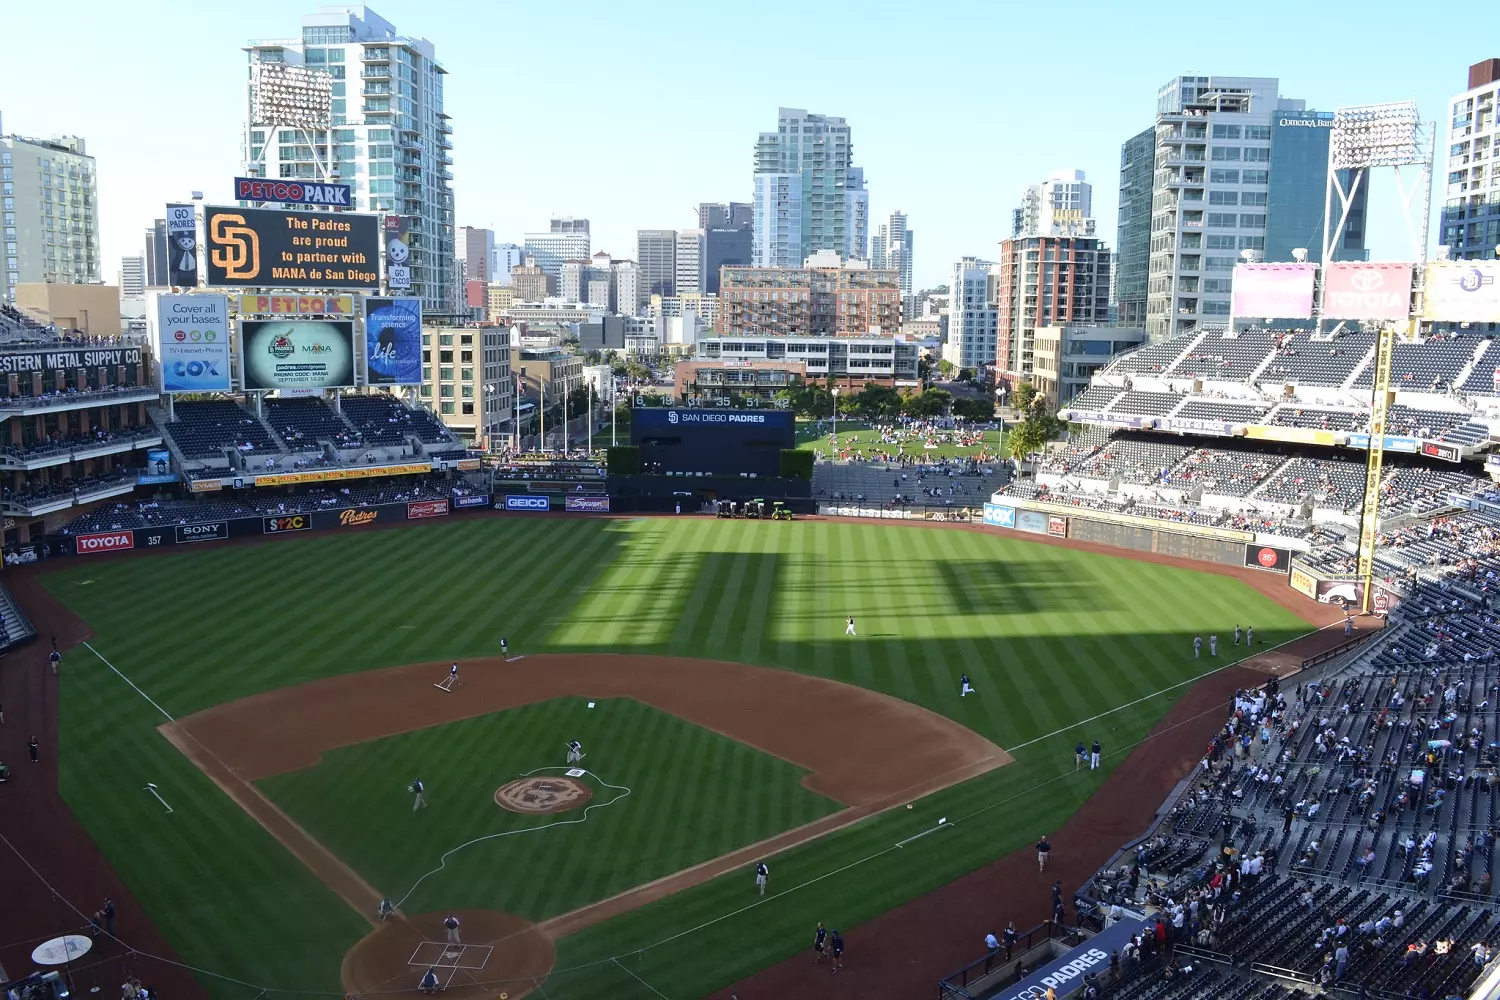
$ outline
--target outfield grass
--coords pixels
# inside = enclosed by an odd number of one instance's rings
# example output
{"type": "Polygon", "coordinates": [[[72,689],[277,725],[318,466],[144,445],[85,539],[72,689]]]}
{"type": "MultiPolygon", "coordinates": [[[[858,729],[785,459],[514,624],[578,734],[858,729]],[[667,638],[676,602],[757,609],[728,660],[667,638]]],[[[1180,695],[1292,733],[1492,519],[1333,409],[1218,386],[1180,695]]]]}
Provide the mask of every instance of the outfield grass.
{"type": "MultiPolygon", "coordinates": [[[[1190,636],[1249,624],[1268,646],[1305,631],[1303,621],[1230,578],[971,532],[867,524],[690,519],[580,520],[466,519],[371,533],[323,534],[259,545],[72,564],[45,583],[94,627],[96,648],[172,716],[321,676],[410,662],[496,655],[501,634],[515,651],[624,650],[731,659],[806,672],[874,688],[949,716],[1016,753],[1017,762],[904,810],[855,825],[777,859],[774,901],[730,917],[751,899],[745,877],[727,876],[563,940],[558,974],[548,996],[633,996],[637,987],[605,958],[638,950],[636,972],[673,997],[697,996],[802,948],[805,928],[820,919],[846,927],[988,862],[1054,828],[1105,778],[1117,752],[1141,737],[1207,663],[1192,659],[1190,636]],[[876,854],[940,816],[961,817],[983,807],[987,817],[912,845],[896,855],[876,854]],[[1105,769],[1072,773],[1072,742],[1098,737],[1105,746],[1105,769]],[[959,699],[958,672],[970,674],[981,696],[959,699]],[[652,946],[688,931],[693,947],[652,946]],[[842,636],[848,614],[861,624],[857,641],[842,636]],[[1081,728],[1074,724],[1126,704],[1106,720],[1081,728]]],[[[154,731],[163,716],[84,650],[69,655],[61,694],[63,791],[71,806],[180,953],[193,964],[271,987],[337,990],[339,956],[364,930],[363,923],[154,731]],[[156,781],[176,810],[169,818],[139,788],[156,781]]],[[[220,994],[251,1000],[255,993],[221,985],[220,994]]],[[[693,808],[685,790],[667,811],[693,808]]]]}
{"type": "Polygon", "coordinates": [[[599,700],[592,710],[584,699],[565,698],[429,728],[332,751],[315,767],[262,780],[258,785],[292,817],[379,890],[411,913],[467,907],[499,909],[540,922],[836,812],[841,805],[802,787],[805,770],[630,699],[599,700]],[[582,740],[594,775],[588,813],[525,816],[498,808],[492,797],[499,785],[542,766],[559,763],[568,737],[582,740]],[[424,780],[429,808],[414,812],[403,786],[416,776],[424,780]],[[442,863],[444,853],[468,845],[442,863]]]}
{"type": "MultiPolygon", "coordinates": [[[[945,443],[929,449],[919,440],[904,441],[904,454],[933,460],[953,458],[976,458],[982,454],[997,456],[1002,454],[1003,435],[999,430],[982,432],[982,445],[966,446],[945,443]]],[[[838,424],[838,436],[841,449],[856,450],[863,449],[868,455],[873,450],[895,455],[897,446],[883,443],[880,434],[868,422],[839,419],[838,424]]],[[[796,439],[798,449],[827,453],[833,423],[825,422],[821,425],[807,421],[798,421],[796,439]]]]}

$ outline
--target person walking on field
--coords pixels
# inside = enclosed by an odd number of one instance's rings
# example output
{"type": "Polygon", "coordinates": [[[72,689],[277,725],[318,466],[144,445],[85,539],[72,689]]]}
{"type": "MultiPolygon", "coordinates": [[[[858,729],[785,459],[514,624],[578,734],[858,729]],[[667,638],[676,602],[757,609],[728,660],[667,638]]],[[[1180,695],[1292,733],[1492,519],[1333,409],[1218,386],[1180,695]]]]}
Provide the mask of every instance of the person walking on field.
{"type": "Polygon", "coordinates": [[[1196,659],[1201,658],[1201,654],[1202,640],[1201,636],[1195,636],[1192,643],[1193,647],[1194,657],[1196,659]]]}
{"type": "Polygon", "coordinates": [[[447,942],[451,944],[460,944],[460,922],[458,918],[451,913],[444,918],[443,925],[445,929],[447,942]]]}
{"type": "Polygon", "coordinates": [[[39,762],[39,744],[35,736],[30,736],[28,743],[28,749],[31,762],[39,762]]]}
{"type": "Polygon", "coordinates": [[[1083,741],[1080,739],[1075,748],[1075,770],[1079,769],[1088,760],[1088,752],[1083,741]]]}
{"type": "Polygon", "coordinates": [[[1045,833],[1039,840],[1036,845],[1037,854],[1039,866],[1039,871],[1045,870],[1051,851],[1051,845],[1045,833]]]}
{"type": "Polygon", "coordinates": [[[1095,740],[1092,745],[1090,757],[1090,765],[1091,769],[1098,769],[1100,765],[1101,755],[1101,746],[1098,740],[1095,740]]]}
{"type": "Polygon", "coordinates": [[[849,616],[847,619],[845,634],[849,636],[856,636],[855,623],[854,616],[849,616]]]}
{"type": "Polygon", "coordinates": [[[412,811],[428,807],[425,798],[425,787],[423,782],[419,779],[415,779],[408,787],[408,791],[414,795],[412,811]]]}

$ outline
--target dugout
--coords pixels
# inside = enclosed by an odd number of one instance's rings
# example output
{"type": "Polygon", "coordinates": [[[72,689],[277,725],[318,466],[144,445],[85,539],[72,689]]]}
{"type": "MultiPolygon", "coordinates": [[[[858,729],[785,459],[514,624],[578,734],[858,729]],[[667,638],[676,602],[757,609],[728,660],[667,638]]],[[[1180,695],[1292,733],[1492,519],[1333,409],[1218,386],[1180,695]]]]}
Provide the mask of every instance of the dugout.
{"type": "Polygon", "coordinates": [[[795,449],[795,419],[792,411],[776,409],[754,410],[679,407],[639,407],[631,412],[631,444],[640,450],[640,471],[651,475],[732,476],[778,477],[781,470],[781,451],[795,449]]]}

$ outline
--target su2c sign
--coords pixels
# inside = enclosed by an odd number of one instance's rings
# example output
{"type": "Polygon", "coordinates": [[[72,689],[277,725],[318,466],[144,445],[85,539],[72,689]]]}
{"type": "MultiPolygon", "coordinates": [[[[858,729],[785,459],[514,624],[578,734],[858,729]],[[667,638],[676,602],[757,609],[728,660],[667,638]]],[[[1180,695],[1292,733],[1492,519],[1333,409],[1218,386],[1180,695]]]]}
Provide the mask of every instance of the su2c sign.
{"type": "Polygon", "coordinates": [[[134,535],[132,531],[126,530],[85,534],[77,536],[75,543],[76,552],[81,555],[132,549],[134,545],[134,535]]]}
{"type": "Polygon", "coordinates": [[[263,518],[263,534],[277,534],[295,531],[308,530],[311,526],[308,515],[294,515],[267,517],[263,518]]]}

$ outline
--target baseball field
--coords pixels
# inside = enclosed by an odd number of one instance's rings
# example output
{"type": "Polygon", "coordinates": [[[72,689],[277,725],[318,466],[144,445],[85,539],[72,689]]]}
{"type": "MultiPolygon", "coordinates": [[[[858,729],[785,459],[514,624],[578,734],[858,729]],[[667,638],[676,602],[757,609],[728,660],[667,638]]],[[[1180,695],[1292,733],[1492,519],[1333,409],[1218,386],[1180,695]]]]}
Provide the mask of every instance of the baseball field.
{"type": "Polygon", "coordinates": [[[1237,578],[979,532],[847,522],[488,518],[74,563],[42,583],[89,626],[94,638],[68,654],[59,695],[61,793],[168,941],[214,995],[250,1000],[264,989],[314,994],[412,989],[431,957],[416,955],[448,911],[463,917],[468,954],[444,975],[467,995],[634,999],[702,997],[804,949],[817,921],[843,929],[855,962],[861,923],[1057,830],[1199,675],[1246,655],[1227,638],[1236,625],[1252,625],[1262,650],[1308,631],[1307,622],[1237,578]],[[1100,741],[1103,768],[1074,770],[1073,744],[1100,741]],[[1193,659],[1191,635],[1221,635],[1219,659],[1193,659]],[[503,807],[504,788],[524,779],[534,810],[503,807]],[[565,743],[577,739],[587,754],[573,773],[564,768],[565,743]],[[768,860],[771,891],[758,896],[752,867],[768,860]],[[398,921],[376,923],[380,898],[400,907],[398,921]],[[424,783],[425,808],[414,808],[413,781],[424,783]],[[437,689],[455,661],[460,683],[437,689]],[[978,693],[960,698],[961,672],[978,693]]]}

